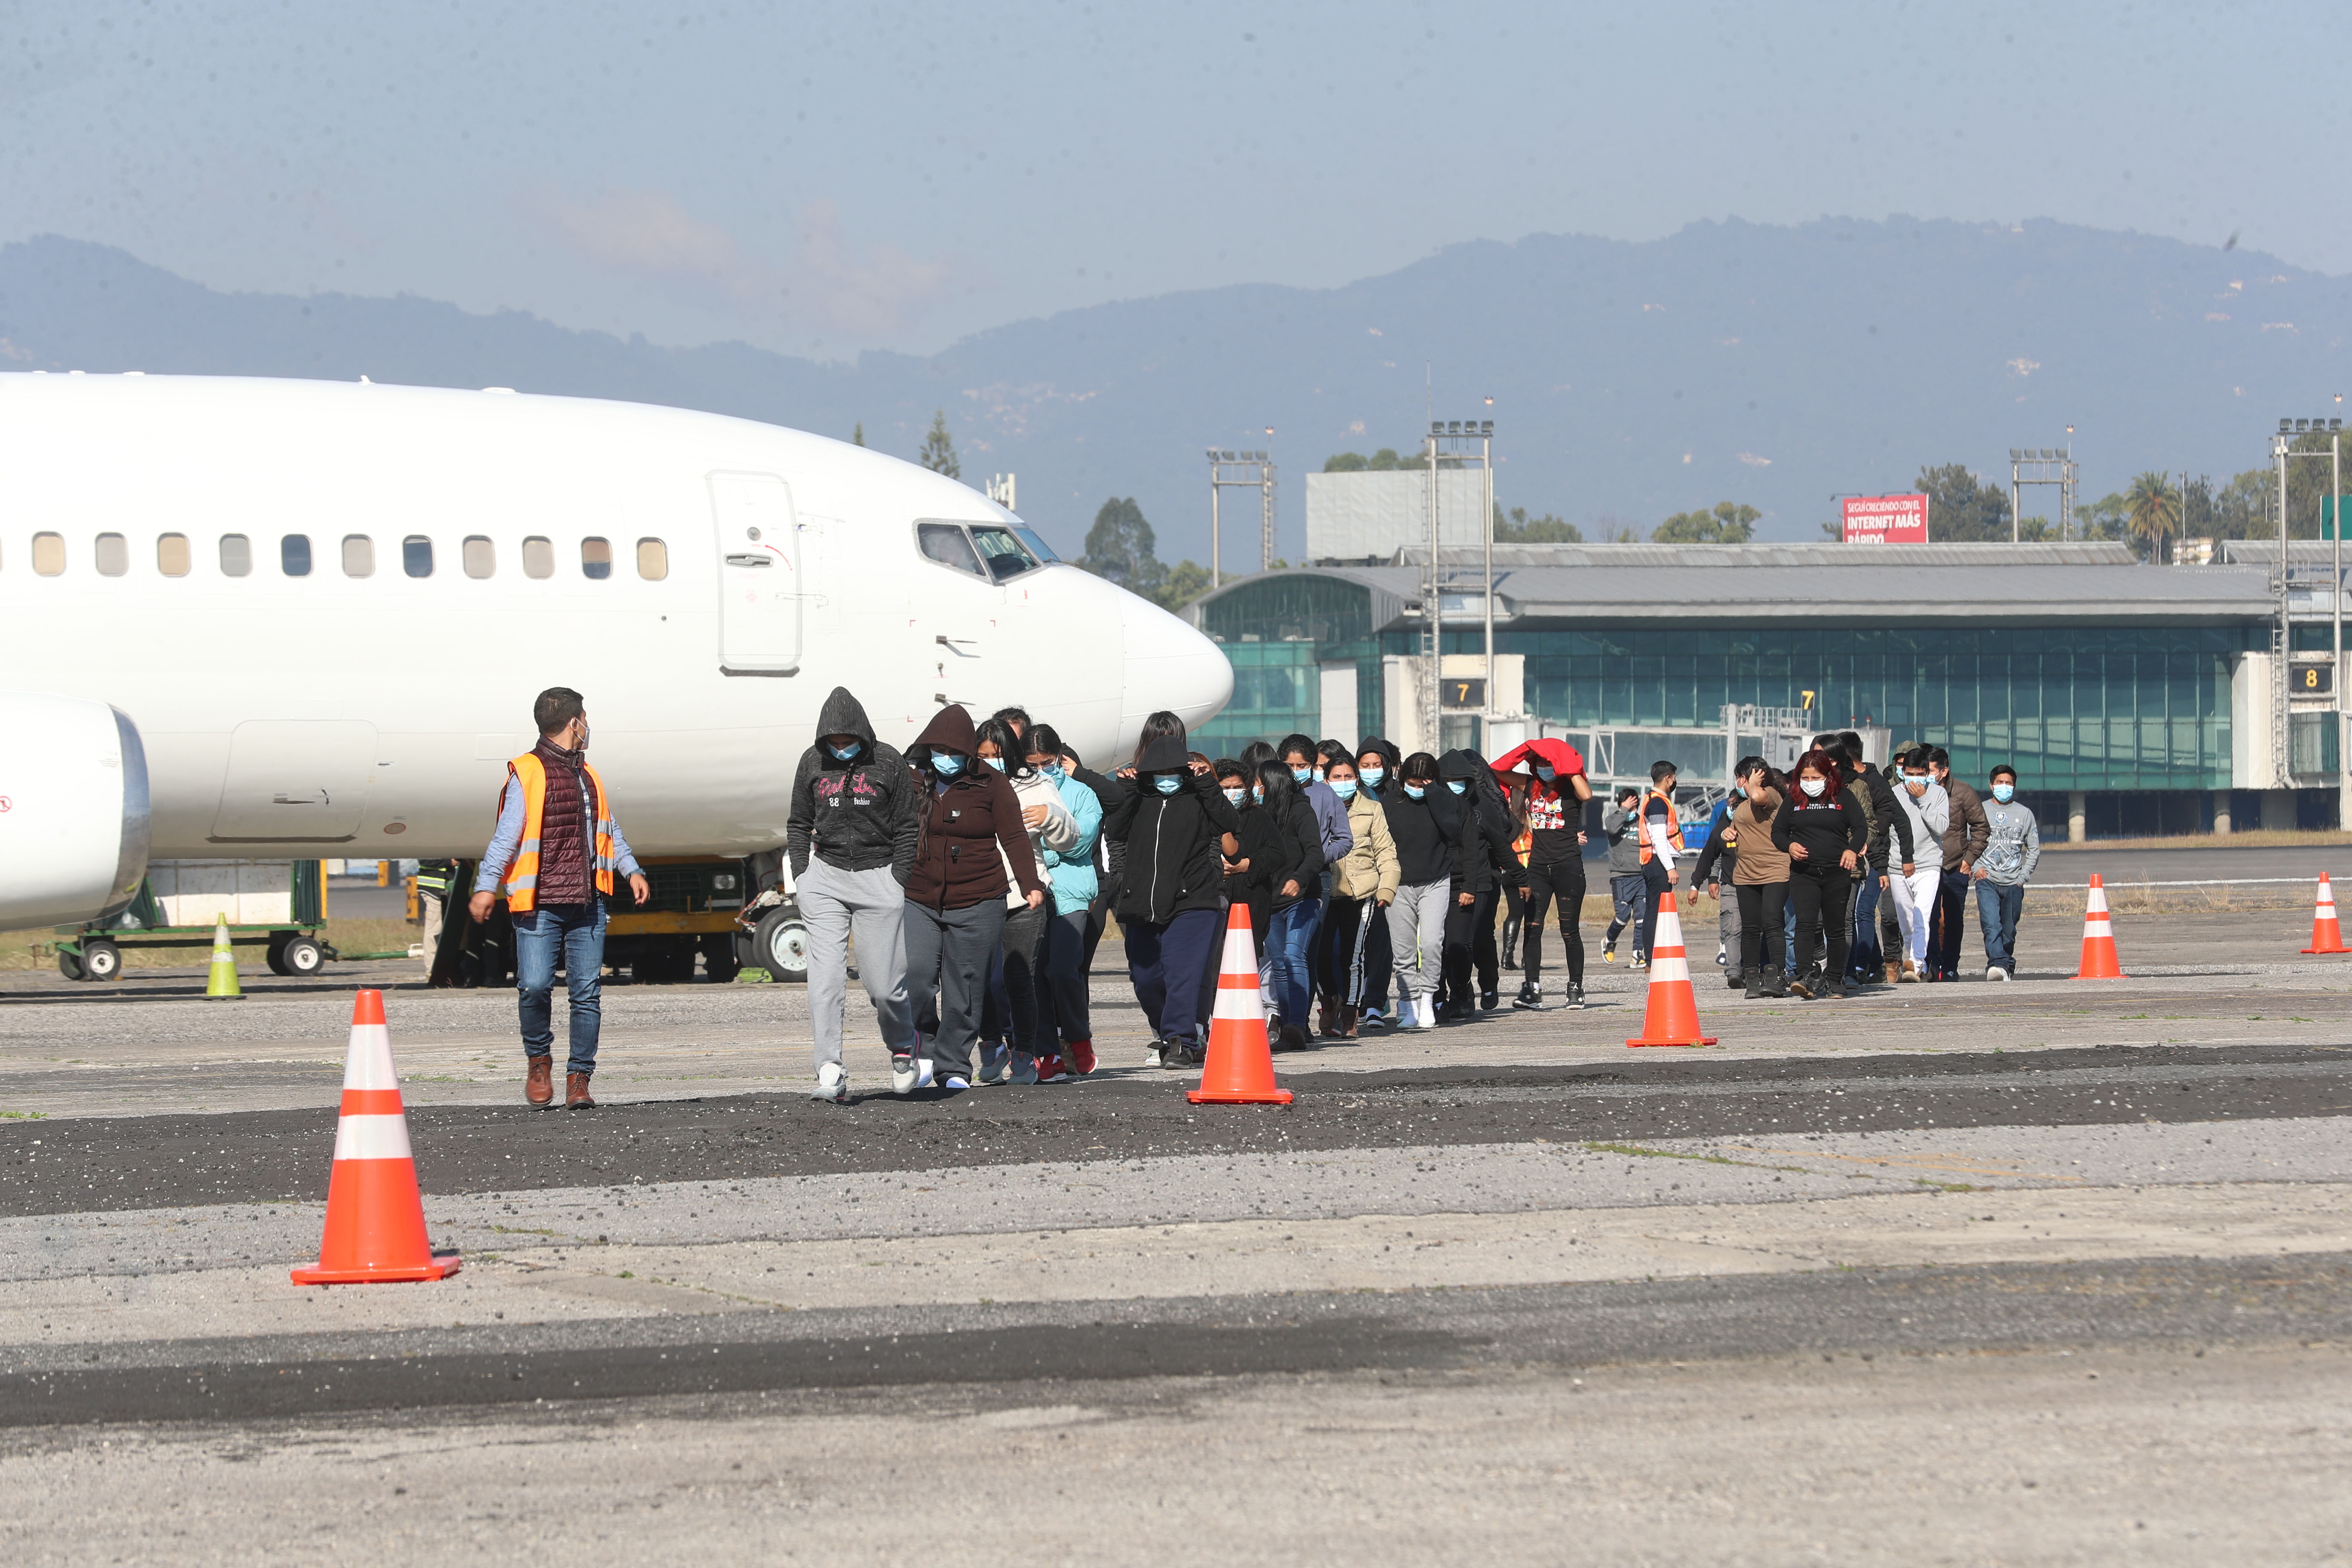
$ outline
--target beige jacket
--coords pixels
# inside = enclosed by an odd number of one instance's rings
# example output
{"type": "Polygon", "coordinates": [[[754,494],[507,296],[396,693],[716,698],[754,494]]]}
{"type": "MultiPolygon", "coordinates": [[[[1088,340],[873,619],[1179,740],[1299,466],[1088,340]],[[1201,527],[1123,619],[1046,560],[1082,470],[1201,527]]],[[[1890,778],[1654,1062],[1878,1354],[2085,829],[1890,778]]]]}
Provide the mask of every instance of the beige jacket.
{"type": "Polygon", "coordinates": [[[1352,847],[1334,868],[1334,895],[1356,900],[1393,898],[1400,883],[1401,863],[1381,806],[1360,789],[1348,804],[1348,823],[1353,837],[1352,847]]]}

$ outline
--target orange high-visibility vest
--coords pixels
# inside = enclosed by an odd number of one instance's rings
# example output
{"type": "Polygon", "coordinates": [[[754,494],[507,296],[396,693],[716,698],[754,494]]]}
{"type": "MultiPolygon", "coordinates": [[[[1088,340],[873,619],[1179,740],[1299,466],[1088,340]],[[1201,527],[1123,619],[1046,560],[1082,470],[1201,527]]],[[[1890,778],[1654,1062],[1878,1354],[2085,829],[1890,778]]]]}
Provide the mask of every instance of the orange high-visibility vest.
{"type": "Polygon", "coordinates": [[[1655,856],[1646,832],[1646,806],[1650,799],[1663,800],[1668,806],[1669,841],[1678,855],[1685,847],[1680,820],[1671,798],[1654,788],[1646,793],[1640,809],[1643,815],[1637,820],[1636,827],[1639,843],[1639,863],[1646,866],[1655,856]]]}
{"type": "MultiPolygon", "coordinates": [[[[541,858],[541,840],[547,781],[543,761],[531,752],[509,761],[509,784],[502,786],[499,808],[502,811],[505,788],[520,786],[524,792],[524,820],[517,852],[501,882],[501,892],[511,913],[529,912],[535,908],[541,858]]],[[[614,821],[607,790],[595,768],[583,761],[582,767],[596,796],[592,870],[597,891],[609,898],[614,892],[616,858],[613,836],[614,821]]]]}

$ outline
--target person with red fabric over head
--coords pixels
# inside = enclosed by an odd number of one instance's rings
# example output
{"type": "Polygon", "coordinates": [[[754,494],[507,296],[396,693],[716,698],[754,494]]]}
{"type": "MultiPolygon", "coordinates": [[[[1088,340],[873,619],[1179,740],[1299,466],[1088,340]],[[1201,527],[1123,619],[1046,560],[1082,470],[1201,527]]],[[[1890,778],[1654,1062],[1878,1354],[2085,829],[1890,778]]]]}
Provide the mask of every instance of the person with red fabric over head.
{"type": "Polygon", "coordinates": [[[1585,805],[1592,796],[1584,760],[1575,747],[1557,738],[1538,737],[1510,750],[1493,764],[1496,773],[1526,772],[1526,793],[1529,845],[1526,864],[1527,886],[1521,928],[1523,982],[1513,1005],[1524,1011],[1542,1008],[1542,933],[1547,910],[1557,901],[1568,979],[1563,997],[1566,1007],[1583,1008],[1584,946],[1580,929],[1586,891],[1582,826],[1585,805]]]}

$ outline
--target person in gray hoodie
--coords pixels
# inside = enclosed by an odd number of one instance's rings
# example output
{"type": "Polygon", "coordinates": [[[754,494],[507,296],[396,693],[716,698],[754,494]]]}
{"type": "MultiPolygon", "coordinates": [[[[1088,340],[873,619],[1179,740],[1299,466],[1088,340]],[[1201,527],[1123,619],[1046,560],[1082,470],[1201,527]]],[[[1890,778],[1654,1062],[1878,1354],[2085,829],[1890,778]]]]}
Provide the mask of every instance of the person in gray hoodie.
{"type": "Polygon", "coordinates": [[[2031,809],[2015,799],[2017,777],[2014,768],[2005,763],[1993,768],[1990,780],[1991,798],[1983,805],[1989,837],[1973,869],[1976,898],[1988,960],[1987,981],[2008,981],[2014,978],[2017,929],[2027,883],[2037,866],[2040,850],[2037,818],[2031,809]]]}

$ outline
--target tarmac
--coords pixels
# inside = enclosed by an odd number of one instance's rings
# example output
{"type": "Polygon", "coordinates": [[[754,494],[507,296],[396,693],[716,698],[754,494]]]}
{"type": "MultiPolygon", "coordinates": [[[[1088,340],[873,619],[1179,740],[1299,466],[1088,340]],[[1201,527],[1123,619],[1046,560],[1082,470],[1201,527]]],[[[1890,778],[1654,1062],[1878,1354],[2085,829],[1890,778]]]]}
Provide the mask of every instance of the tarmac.
{"type": "Polygon", "coordinates": [[[2308,914],[2252,911],[2118,920],[2126,981],[2071,981],[2080,921],[2029,916],[2019,982],[1881,987],[1840,1003],[1747,1002],[1721,984],[1698,920],[1690,938],[1712,1049],[1636,1050],[1643,977],[1593,959],[1589,1009],[1515,1015],[1276,1058],[1292,1108],[1190,1106],[1184,1075],[1140,1066],[1144,1029],[1109,945],[1094,977],[1100,1071],[1086,1082],[896,1099],[870,1037],[852,1046],[853,1104],[813,1104],[804,997],[796,987],[609,987],[594,1112],[525,1108],[510,994],[425,991],[415,964],[338,967],[310,982],[249,974],[245,1002],[202,1001],[202,970],[146,971],[102,987],[13,973],[0,988],[0,1548],[13,1563],[541,1559],[567,1548],[639,1559],[1245,1563],[1326,1560],[2070,1563],[2352,1562],[2352,957],[2305,956],[2308,914]],[[295,1289],[285,1268],[316,1255],[352,987],[383,985],[432,1235],[466,1266],[438,1285],[295,1289]]]}

